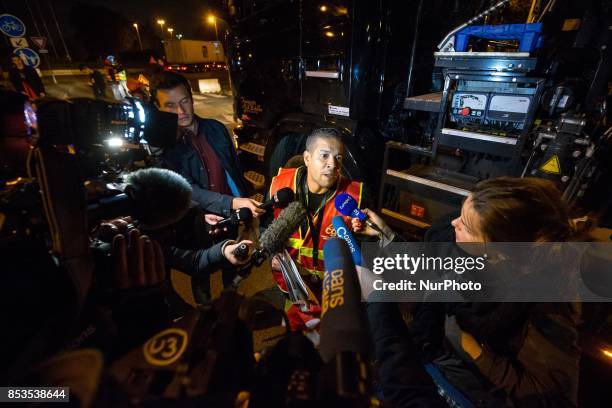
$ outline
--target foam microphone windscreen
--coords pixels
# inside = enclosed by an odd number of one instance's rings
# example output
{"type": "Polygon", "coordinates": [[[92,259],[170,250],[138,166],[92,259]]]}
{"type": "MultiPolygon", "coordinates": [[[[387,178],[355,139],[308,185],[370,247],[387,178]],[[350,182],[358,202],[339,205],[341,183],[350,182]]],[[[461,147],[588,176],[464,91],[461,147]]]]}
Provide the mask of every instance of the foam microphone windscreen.
{"type": "Polygon", "coordinates": [[[341,352],[352,352],[367,355],[369,347],[369,337],[364,309],[361,300],[361,292],[355,266],[348,245],[344,240],[337,238],[332,238],[324,245],[324,254],[325,272],[323,281],[321,336],[319,352],[324,362],[329,362],[341,352]]]}
{"type": "Polygon", "coordinates": [[[127,186],[124,191],[132,200],[132,215],[145,229],[156,229],[172,225],[183,217],[187,212],[191,204],[192,188],[184,177],[170,170],[158,168],[147,168],[130,173],[127,177],[127,186]]]}
{"type": "Polygon", "coordinates": [[[259,240],[261,248],[271,254],[281,252],[285,247],[285,242],[290,238],[293,233],[305,219],[307,215],[306,209],[300,202],[294,201],[281,211],[279,215],[261,235],[259,240]]]}

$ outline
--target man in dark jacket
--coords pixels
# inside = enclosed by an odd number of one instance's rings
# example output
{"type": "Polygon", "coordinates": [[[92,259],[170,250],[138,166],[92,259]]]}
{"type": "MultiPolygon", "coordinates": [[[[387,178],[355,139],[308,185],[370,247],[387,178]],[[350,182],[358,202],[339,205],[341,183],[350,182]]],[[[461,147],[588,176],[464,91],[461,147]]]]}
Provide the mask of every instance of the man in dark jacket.
{"type": "Polygon", "coordinates": [[[9,78],[16,91],[27,95],[30,100],[32,100],[45,97],[45,89],[41,79],[35,69],[29,66],[25,65],[19,56],[13,55],[11,58],[11,67],[9,71],[9,78]]]}
{"type": "Polygon", "coordinates": [[[242,174],[233,142],[225,127],[217,120],[201,118],[195,115],[191,90],[188,81],[180,75],[170,72],[160,72],[151,80],[151,93],[152,99],[162,111],[170,112],[178,114],[179,135],[176,143],[164,152],[164,158],[169,166],[188,180],[193,189],[193,198],[204,210],[228,217],[231,211],[244,207],[249,208],[256,217],[264,212],[257,207],[260,203],[245,197],[249,192],[250,188],[242,174]]]}
{"type": "MultiPolygon", "coordinates": [[[[189,83],[183,76],[165,71],[155,75],[150,82],[151,99],[163,111],[178,114],[179,133],[175,144],[164,151],[163,157],[166,165],[187,179],[192,188],[192,198],[206,213],[214,213],[226,218],[235,210],[245,207],[249,209],[256,218],[265,212],[258,208],[259,202],[246,197],[251,189],[243,176],[233,142],[224,125],[215,120],[197,117],[194,113],[193,100],[189,83]]],[[[209,298],[209,284],[208,273],[202,273],[197,264],[186,259],[189,252],[176,254],[174,264],[178,267],[185,264],[192,265],[189,269],[182,271],[192,276],[193,295],[197,303],[207,303],[209,298]]],[[[233,269],[224,270],[223,279],[225,283],[229,283],[233,277],[233,269]]]]}

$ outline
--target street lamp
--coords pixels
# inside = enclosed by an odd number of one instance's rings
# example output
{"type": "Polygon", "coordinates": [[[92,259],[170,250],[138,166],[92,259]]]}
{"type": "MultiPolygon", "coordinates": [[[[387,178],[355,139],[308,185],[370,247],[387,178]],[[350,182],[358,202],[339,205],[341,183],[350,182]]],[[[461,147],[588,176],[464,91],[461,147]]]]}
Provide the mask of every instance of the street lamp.
{"type": "Polygon", "coordinates": [[[164,32],[163,27],[165,23],[165,20],[161,19],[158,19],[156,23],[160,25],[161,33],[162,42],[163,42],[164,32]]]}
{"type": "Polygon", "coordinates": [[[212,14],[207,17],[208,24],[214,24],[215,29],[216,41],[219,42],[218,32],[217,25],[217,18],[213,15],[212,14]]]}
{"type": "Polygon", "coordinates": [[[138,41],[140,49],[141,52],[143,49],[141,40],[138,27],[138,23],[137,25],[136,21],[133,25],[136,31],[138,41]]]}
{"type": "MultiPolygon", "coordinates": [[[[215,33],[217,44],[220,45],[219,42],[218,30],[217,25],[217,18],[214,14],[209,14],[207,17],[207,22],[210,24],[214,24],[215,29],[215,33]]],[[[227,72],[228,75],[228,79],[230,90],[232,89],[232,82],[229,67],[229,62],[224,52],[225,66],[225,68],[227,72]]],[[[226,25],[228,23],[223,20],[223,19],[221,20],[225,22],[226,25]]],[[[217,59],[217,57],[215,57],[215,62],[217,59]]]]}
{"type": "Polygon", "coordinates": [[[173,28],[169,27],[167,30],[170,36],[170,39],[172,39],[172,34],[174,30],[173,28]]]}

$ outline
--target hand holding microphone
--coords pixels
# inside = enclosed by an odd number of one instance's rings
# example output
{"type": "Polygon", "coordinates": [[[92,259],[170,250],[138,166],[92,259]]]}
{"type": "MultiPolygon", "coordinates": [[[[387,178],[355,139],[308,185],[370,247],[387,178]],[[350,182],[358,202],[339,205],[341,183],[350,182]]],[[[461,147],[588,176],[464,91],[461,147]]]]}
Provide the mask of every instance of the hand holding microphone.
{"type": "MultiPolygon", "coordinates": [[[[301,203],[294,201],[285,207],[279,215],[261,235],[259,239],[259,244],[260,248],[253,252],[242,264],[254,266],[261,266],[263,262],[271,257],[284,251],[285,247],[285,243],[299,226],[302,221],[306,219],[307,213],[301,203]]],[[[236,285],[249,273],[245,267],[245,273],[239,272],[239,278],[233,283],[236,285]]],[[[242,258],[245,254],[244,248],[236,250],[238,258],[242,258]]]]}
{"type": "Polygon", "coordinates": [[[236,226],[242,224],[247,224],[251,222],[253,218],[253,216],[249,208],[243,207],[231,213],[230,217],[226,218],[213,214],[205,214],[204,218],[207,224],[211,226],[208,234],[217,235],[227,231],[229,226],[236,226]]]}
{"type": "Polygon", "coordinates": [[[264,214],[266,212],[261,209],[261,203],[252,199],[244,197],[236,197],[232,199],[232,210],[238,210],[242,208],[247,208],[251,213],[252,217],[258,217],[264,214]]]}
{"type": "MultiPolygon", "coordinates": [[[[352,218],[351,223],[352,231],[360,234],[369,236],[380,237],[381,233],[377,230],[369,225],[358,218],[352,218]]],[[[388,236],[392,234],[392,232],[381,217],[377,215],[374,211],[368,209],[364,209],[360,211],[362,211],[373,224],[380,226],[381,230],[386,232],[382,235],[388,236]]]]}
{"type": "Polygon", "coordinates": [[[226,245],[223,246],[223,256],[233,265],[238,266],[246,264],[249,262],[249,252],[253,242],[249,240],[244,240],[239,242],[232,241],[228,241],[226,245]]]}
{"type": "MultiPolygon", "coordinates": [[[[367,213],[360,210],[355,199],[346,193],[341,193],[336,198],[334,203],[337,210],[343,215],[352,217],[357,219],[361,222],[365,222],[367,226],[376,231],[386,238],[391,239],[389,235],[389,229],[386,225],[383,220],[371,211],[367,210],[367,213]]],[[[371,234],[375,236],[379,234],[371,234]]]]}
{"type": "Polygon", "coordinates": [[[263,203],[258,206],[259,209],[266,211],[270,210],[274,208],[285,208],[291,202],[295,201],[295,194],[291,188],[286,187],[277,191],[270,199],[263,203]]]}
{"type": "Polygon", "coordinates": [[[208,230],[208,234],[215,236],[227,231],[227,227],[223,227],[219,228],[218,224],[225,219],[223,217],[215,214],[204,214],[204,219],[206,223],[206,230],[208,230]]]}

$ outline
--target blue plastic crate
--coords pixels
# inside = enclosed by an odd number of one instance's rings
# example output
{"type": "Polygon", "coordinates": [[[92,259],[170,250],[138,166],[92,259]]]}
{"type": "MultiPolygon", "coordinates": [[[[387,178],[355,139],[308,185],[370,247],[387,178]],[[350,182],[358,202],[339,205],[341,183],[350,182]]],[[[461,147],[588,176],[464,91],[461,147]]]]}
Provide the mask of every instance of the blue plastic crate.
{"type": "Polygon", "coordinates": [[[455,36],[455,51],[459,52],[463,52],[467,50],[469,40],[472,36],[494,40],[520,40],[519,52],[532,52],[541,46],[542,40],[541,33],[542,27],[542,23],[534,23],[532,24],[514,24],[496,25],[470,26],[458,32],[455,36]]]}

